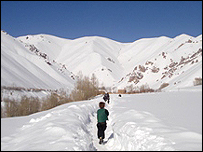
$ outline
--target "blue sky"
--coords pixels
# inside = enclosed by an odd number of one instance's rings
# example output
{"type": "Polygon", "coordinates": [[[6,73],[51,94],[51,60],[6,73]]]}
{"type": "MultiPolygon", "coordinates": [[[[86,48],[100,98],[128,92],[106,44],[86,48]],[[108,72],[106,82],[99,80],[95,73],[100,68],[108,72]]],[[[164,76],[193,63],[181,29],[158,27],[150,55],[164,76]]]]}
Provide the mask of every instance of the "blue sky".
{"type": "Polygon", "coordinates": [[[121,42],[132,42],[141,38],[146,38],[162,36],[167,36],[173,38],[178,35],[183,34],[187,34],[195,37],[202,34],[202,1],[1,1],[1,30],[5,31],[12,36],[16,37],[31,34],[49,34],[64,38],[73,39],[85,36],[100,36],[109,38],[121,42]]]}

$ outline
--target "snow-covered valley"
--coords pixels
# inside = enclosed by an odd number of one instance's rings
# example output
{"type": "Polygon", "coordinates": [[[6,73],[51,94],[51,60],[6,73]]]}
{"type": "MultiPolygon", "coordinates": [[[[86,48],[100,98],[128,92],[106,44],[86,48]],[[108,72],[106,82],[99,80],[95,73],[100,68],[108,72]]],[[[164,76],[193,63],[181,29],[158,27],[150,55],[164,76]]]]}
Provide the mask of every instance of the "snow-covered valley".
{"type": "MultiPolygon", "coordinates": [[[[34,35],[29,35],[15,38],[1,30],[1,99],[10,98],[19,99],[23,96],[43,98],[50,95],[51,91],[63,89],[69,93],[74,87],[79,72],[86,76],[90,76],[95,74],[99,82],[100,87],[104,87],[108,91],[114,93],[119,91],[124,92],[133,92],[143,86],[151,88],[158,91],[152,93],[128,94],[122,94],[122,97],[118,97],[118,94],[110,94],[110,104],[106,106],[110,113],[109,120],[107,124],[106,137],[103,145],[98,145],[96,122],[96,112],[98,108],[98,103],[103,100],[101,94],[90,100],[67,103],[56,107],[52,109],[21,117],[1,118],[1,150],[5,151],[10,150],[17,151],[43,150],[72,151],[82,150],[91,151],[116,151],[125,150],[156,151],[160,150],[165,151],[175,150],[182,151],[189,151],[202,150],[202,35],[194,37],[185,34],[179,35],[174,38],[169,38],[164,36],[152,38],[145,38],[129,43],[121,43],[107,38],[95,36],[84,37],[72,40],[44,34],[34,35]]],[[[3,107],[5,102],[0,102],[3,107]]]]}
{"type": "Polygon", "coordinates": [[[101,95],[91,100],[70,103],[59,106],[52,109],[27,116],[22,117],[4,118],[1,119],[1,150],[21,150],[19,151],[39,150],[76,151],[74,150],[99,151],[109,150],[107,151],[123,150],[156,151],[160,150],[165,151],[177,150],[180,151],[202,151],[202,88],[198,85],[193,91],[189,90],[168,92],[137,94],[124,94],[120,97],[116,94],[110,94],[110,104],[106,104],[106,108],[109,110],[110,114],[107,124],[106,137],[103,145],[98,145],[96,122],[97,124],[96,113],[98,107],[98,103],[103,100],[101,95]]]}

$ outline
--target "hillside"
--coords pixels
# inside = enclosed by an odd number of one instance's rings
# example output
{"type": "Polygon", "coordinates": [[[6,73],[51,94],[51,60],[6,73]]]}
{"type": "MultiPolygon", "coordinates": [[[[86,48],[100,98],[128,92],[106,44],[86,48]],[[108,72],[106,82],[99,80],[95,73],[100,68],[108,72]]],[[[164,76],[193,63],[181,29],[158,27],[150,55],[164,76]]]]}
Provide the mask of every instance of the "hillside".
{"type": "Polygon", "coordinates": [[[202,35],[196,38],[186,35],[181,35],[171,39],[164,37],[155,38],[147,39],[142,39],[135,42],[128,48],[124,50],[122,54],[119,58],[125,66],[126,71],[127,75],[122,78],[115,86],[122,88],[130,85],[130,84],[134,86],[139,85],[143,85],[147,84],[154,89],[158,89],[162,84],[167,83],[170,85],[167,88],[168,90],[193,86],[193,81],[197,78],[202,78],[202,35]]]}
{"type": "Polygon", "coordinates": [[[71,74],[68,70],[64,69],[62,65],[52,62],[49,59],[44,52],[39,51],[34,45],[25,44],[9,35],[3,32],[1,32],[1,69],[1,86],[10,86],[28,88],[33,88],[52,89],[56,89],[68,87],[69,88],[73,88],[73,84],[74,82],[72,78],[71,79],[71,74]]]}
{"type": "Polygon", "coordinates": [[[162,84],[167,83],[170,85],[166,89],[170,90],[179,88],[190,87],[194,85],[193,82],[196,78],[202,78],[202,35],[195,38],[191,36],[183,34],[173,38],[164,37],[164,36],[152,38],[143,38],[131,43],[120,43],[107,38],[95,36],[84,37],[72,40],[44,34],[23,36],[15,38],[3,31],[1,31],[1,57],[2,61],[1,68],[1,86],[13,86],[29,88],[55,89],[60,88],[73,88],[76,77],[80,70],[83,74],[83,75],[90,76],[94,73],[98,79],[101,86],[110,87],[116,91],[119,89],[124,89],[128,86],[135,87],[139,87],[143,85],[147,85],[151,88],[158,89],[162,84]]]}

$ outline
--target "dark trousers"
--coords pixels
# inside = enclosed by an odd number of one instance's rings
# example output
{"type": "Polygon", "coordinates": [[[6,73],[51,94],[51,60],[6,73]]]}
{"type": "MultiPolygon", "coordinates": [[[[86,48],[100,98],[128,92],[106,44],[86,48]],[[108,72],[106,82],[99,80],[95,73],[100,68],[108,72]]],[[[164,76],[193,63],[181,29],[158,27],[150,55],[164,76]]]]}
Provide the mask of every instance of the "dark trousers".
{"type": "Polygon", "coordinates": [[[109,101],[110,99],[106,97],[103,97],[104,101],[106,102],[106,100],[109,105],[109,101]]]}
{"type": "Polygon", "coordinates": [[[105,135],[104,130],[105,132],[107,125],[106,127],[106,122],[99,122],[97,123],[98,133],[98,138],[102,137],[103,140],[105,137],[105,135]]]}

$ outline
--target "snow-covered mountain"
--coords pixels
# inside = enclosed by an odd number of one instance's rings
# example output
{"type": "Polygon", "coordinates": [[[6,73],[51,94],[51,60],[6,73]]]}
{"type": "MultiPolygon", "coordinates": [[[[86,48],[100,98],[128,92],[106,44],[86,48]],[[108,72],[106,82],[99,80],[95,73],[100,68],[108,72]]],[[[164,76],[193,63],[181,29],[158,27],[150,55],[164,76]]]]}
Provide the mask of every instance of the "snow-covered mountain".
{"type": "MultiPolygon", "coordinates": [[[[82,150],[93,151],[97,150],[106,151],[128,150],[129,151],[137,150],[142,151],[161,150],[165,151],[174,150],[202,150],[202,86],[194,86],[193,81],[197,78],[202,78],[202,35],[195,38],[184,34],[173,38],[163,37],[141,39],[131,43],[122,43],[98,36],[84,37],[73,40],[66,39],[44,34],[36,35],[31,35],[15,38],[1,30],[1,86],[9,87],[9,86],[38,89],[44,90],[36,95],[42,97],[50,93],[47,89],[53,90],[63,88],[72,89],[78,73],[80,70],[84,75],[91,76],[93,72],[98,79],[101,85],[112,88],[112,90],[124,89],[128,86],[140,86],[148,84],[150,88],[157,89],[164,84],[169,85],[165,88],[166,92],[139,94],[124,94],[120,97],[116,94],[110,94],[110,104],[105,104],[110,113],[106,131],[105,144],[100,146],[98,143],[96,123],[97,123],[96,112],[98,108],[98,103],[102,101],[102,95],[99,95],[93,99],[81,102],[72,102],[55,107],[51,109],[26,116],[1,119],[1,150],[68,150],[74,151],[82,150]],[[169,91],[179,89],[179,91],[169,91]]],[[[6,96],[12,94],[13,98],[18,97],[18,93],[8,92],[3,90],[2,96],[6,96]]],[[[26,95],[34,95],[34,92],[26,92],[26,95]]]]}
{"type": "MultiPolygon", "coordinates": [[[[72,74],[62,65],[52,61],[49,58],[45,52],[50,48],[43,48],[43,50],[38,50],[33,44],[25,43],[9,35],[4,32],[1,32],[1,86],[11,86],[27,88],[31,88],[52,89],[56,89],[68,87],[69,88],[73,88],[74,80],[71,78],[72,74]]],[[[51,46],[53,50],[54,49],[59,49],[56,44],[51,46]]],[[[54,56],[54,53],[49,53],[54,56]]],[[[57,39],[54,40],[57,42],[57,39]]]]}
{"type": "Polygon", "coordinates": [[[140,39],[131,43],[121,43],[107,38],[95,36],[84,37],[72,40],[44,34],[23,36],[15,38],[3,31],[1,31],[1,86],[15,86],[29,88],[58,89],[56,88],[73,88],[76,74],[77,75],[80,70],[84,76],[85,75],[90,77],[94,73],[98,79],[100,84],[106,87],[111,87],[116,90],[125,88],[130,85],[139,86],[147,84],[150,88],[157,89],[164,83],[169,83],[167,89],[183,88],[193,86],[193,82],[195,78],[202,78],[202,35],[195,37],[183,34],[173,38],[163,37],[148,38],[140,39]]]}
{"type": "Polygon", "coordinates": [[[193,82],[195,78],[202,78],[202,34],[196,38],[183,34],[178,36],[173,39],[165,37],[152,38],[148,39],[143,39],[136,41],[124,49],[119,57],[119,60],[125,67],[127,75],[125,75],[117,85],[122,88],[130,84],[136,85],[147,84],[152,88],[158,89],[163,83],[168,83],[169,85],[167,89],[181,88],[193,86],[193,82]]]}

